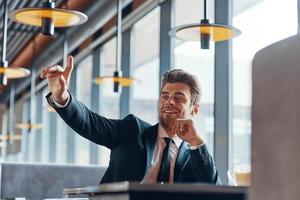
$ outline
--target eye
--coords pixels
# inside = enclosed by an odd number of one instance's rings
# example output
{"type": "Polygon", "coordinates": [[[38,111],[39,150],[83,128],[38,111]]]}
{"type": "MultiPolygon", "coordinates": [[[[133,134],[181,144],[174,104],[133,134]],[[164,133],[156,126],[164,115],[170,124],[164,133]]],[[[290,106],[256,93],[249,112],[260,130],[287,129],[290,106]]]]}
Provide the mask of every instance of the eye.
{"type": "Polygon", "coordinates": [[[161,94],[161,99],[166,100],[169,98],[168,94],[161,94]]]}
{"type": "Polygon", "coordinates": [[[181,95],[175,95],[174,98],[176,102],[183,103],[185,102],[185,97],[181,95]]]}

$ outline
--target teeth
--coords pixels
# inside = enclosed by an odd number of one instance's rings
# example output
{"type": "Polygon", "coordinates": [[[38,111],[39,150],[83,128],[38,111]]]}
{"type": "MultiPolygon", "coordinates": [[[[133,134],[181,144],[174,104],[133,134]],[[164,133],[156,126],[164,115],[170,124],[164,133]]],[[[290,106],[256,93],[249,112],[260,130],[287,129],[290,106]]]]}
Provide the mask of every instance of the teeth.
{"type": "Polygon", "coordinates": [[[166,110],[165,113],[174,113],[176,112],[172,111],[166,110]]]}

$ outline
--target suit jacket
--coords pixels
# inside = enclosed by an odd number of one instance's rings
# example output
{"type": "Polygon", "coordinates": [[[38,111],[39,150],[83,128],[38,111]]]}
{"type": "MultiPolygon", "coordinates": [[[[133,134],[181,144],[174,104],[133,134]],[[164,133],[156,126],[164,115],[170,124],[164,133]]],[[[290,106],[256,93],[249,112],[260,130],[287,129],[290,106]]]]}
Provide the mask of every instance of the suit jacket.
{"type": "MultiPolygon", "coordinates": [[[[150,163],[156,143],[158,131],[158,124],[153,126],[146,122],[131,114],[120,120],[108,119],[91,111],[84,105],[78,101],[70,94],[70,99],[68,105],[63,108],[56,108],[51,97],[51,92],[46,96],[50,105],[53,106],[61,117],[72,129],[85,138],[95,143],[108,147],[111,151],[109,166],[100,183],[123,181],[142,181],[146,171],[150,163]]],[[[219,177],[214,162],[205,145],[195,150],[190,150],[187,143],[183,141],[180,146],[175,164],[174,175],[174,182],[195,182],[220,183],[219,177]]]]}

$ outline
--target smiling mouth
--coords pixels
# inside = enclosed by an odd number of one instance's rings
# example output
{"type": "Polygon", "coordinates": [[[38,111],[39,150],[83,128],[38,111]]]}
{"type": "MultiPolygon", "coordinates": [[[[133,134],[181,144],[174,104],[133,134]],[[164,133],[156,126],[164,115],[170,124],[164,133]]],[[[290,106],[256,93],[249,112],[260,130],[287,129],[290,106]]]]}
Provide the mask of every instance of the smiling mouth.
{"type": "Polygon", "coordinates": [[[163,112],[163,113],[168,114],[176,114],[177,112],[176,111],[166,110],[164,111],[163,112]]]}

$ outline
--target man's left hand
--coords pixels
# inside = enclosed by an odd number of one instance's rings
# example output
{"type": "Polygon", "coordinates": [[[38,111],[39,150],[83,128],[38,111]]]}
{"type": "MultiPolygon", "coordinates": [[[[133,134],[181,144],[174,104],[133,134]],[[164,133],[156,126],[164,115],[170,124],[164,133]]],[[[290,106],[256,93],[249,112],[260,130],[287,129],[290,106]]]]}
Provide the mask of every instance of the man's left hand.
{"type": "Polygon", "coordinates": [[[204,144],[204,142],[199,135],[198,135],[193,122],[192,119],[178,119],[178,117],[175,121],[174,126],[174,135],[175,133],[178,137],[187,142],[192,146],[197,146],[203,144],[204,144]]]}

